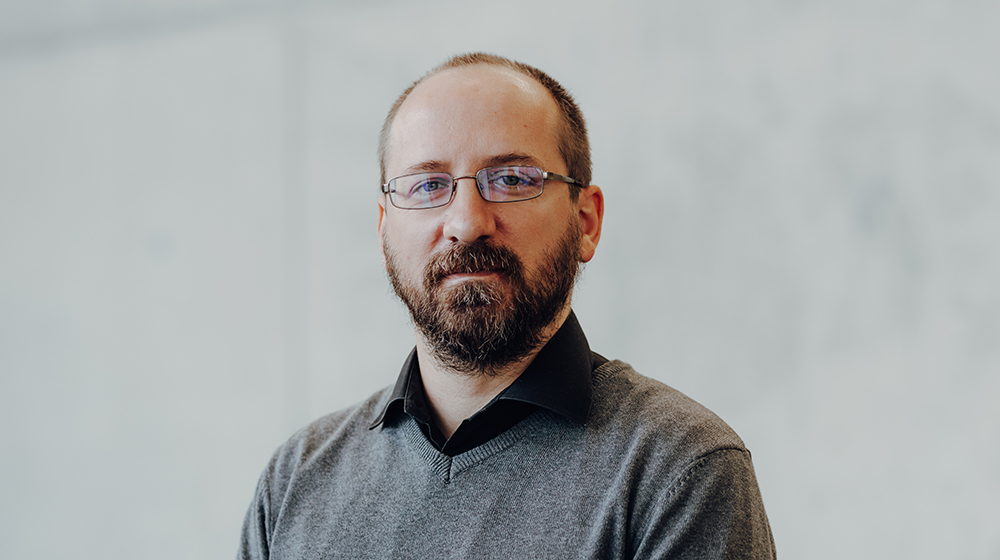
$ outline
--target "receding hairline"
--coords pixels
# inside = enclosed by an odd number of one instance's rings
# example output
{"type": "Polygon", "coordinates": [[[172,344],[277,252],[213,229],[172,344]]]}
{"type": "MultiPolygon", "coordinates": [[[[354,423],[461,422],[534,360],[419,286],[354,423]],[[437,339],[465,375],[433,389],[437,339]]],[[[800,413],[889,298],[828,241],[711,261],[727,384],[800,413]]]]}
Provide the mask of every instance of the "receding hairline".
{"type": "MultiPolygon", "coordinates": [[[[415,81],[401,94],[392,107],[383,126],[384,144],[380,141],[379,152],[380,158],[384,164],[388,156],[388,141],[391,136],[392,128],[402,108],[418,88],[426,82],[443,74],[464,72],[477,68],[490,68],[502,71],[510,75],[526,79],[545,92],[546,96],[555,103],[557,112],[559,107],[552,93],[540,82],[532,76],[514,65],[491,61],[480,61],[465,63],[458,65],[452,65],[450,60],[432,69],[415,81]]],[[[559,114],[560,121],[564,121],[559,114]]]]}
{"type": "Polygon", "coordinates": [[[424,76],[418,81],[414,83],[407,97],[421,85],[428,81],[445,74],[459,74],[465,72],[473,72],[479,70],[495,70],[530,83],[544,91],[551,97],[551,93],[537,80],[530,75],[515,67],[489,62],[477,62],[460,66],[439,67],[434,69],[424,76]]]}
{"type": "MultiPolygon", "coordinates": [[[[398,103],[394,105],[390,120],[385,122],[385,144],[380,146],[380,156],[384,167],[388,166],[394,126],[404,109],[422,86],[427,87],[429,83],[448,74],[458,75],[479,69],[494,69],[512,78],[516,89],[522,93],[521,97],[528,105],[542,107],[550,121],[552,141],[558,144],[561,137],[567,127],[558,103],[549,90],[531,76],[514,68],[485,62],[461,66],[442,68],[428,73],[406,90],[398,103]]],[[[470,82],[477,82],[475,78],[470,82]]]]}

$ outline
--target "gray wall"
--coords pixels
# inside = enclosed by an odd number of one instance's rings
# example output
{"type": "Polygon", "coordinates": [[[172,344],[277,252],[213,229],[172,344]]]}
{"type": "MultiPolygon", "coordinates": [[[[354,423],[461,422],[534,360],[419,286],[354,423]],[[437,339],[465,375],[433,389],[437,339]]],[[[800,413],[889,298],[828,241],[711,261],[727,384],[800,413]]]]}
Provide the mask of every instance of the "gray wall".
{"type": "Polygon", "coordinates": [[[223,558],[232,556],[257,476],[270,454],[297,426],[390,384],[413,340],[405,313],[389,294],[377,254],[375,143],[384,113],[402,87],[453,52],[495,51],[546,69],[574,93],[590,121],[597,181],[608,197],[604,238],[577,292],[575,306],[593,347],[693,396],[726,418],[751,447],[779,551],[786,558],[1000,558],[1000,64],[1000,5],[993,1],[689,2],[642,0],[611,2],[356,2],[4,0],[0,3],[0,526],[0,558],[223,558]]]}

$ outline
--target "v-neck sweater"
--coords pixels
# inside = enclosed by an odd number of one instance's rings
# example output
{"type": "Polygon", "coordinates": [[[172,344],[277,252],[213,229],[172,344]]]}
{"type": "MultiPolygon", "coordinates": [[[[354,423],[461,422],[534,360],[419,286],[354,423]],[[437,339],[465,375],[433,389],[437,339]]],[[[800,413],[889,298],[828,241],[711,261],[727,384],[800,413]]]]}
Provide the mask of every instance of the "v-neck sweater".
{"type": "Polygon", "coordinates": [[[714,414],[672,388],[642,376],[620,360],[602,364],[593,374],[593,404],[584,425],[542,408],[490,441],[450,458],[430,444],[414,418],[368,430],[390,395],[389,387],[354,407],[322,418],[296,434],[276,452],[262,476],[245,521],[239,557],[261,559],[414,558],[774,558],[773,541],[748,452],[740,438],[714,414]]]}

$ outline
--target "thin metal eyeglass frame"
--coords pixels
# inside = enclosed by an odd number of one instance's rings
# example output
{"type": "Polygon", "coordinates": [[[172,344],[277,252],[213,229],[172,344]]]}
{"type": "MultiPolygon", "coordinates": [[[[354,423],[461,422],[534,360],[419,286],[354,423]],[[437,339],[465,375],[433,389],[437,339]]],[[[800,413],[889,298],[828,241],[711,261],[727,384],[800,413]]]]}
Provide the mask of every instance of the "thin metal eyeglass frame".
{"type": "Polygon", "coordinates": [[[455,177],[446,172],[417,173],[398,176],[381,185],[380,191],[388,196],[390,202],[394,207],[404,210],[422,210],[438,208],[448,205],[453,199],[457,190],[457,182],[461,179],[472,179],[476,181],[476,190],[484,201],[499,204],[520,202],[534,199],[544,194],[544,182],[548,180],[559,181],[582,188],[586,188],[578,180],[562,175],[551,172],[544,171],[534,166],[525,166],[510,165],[506,166],[496,166],[480,169],[476,175],[455,177]],[[490,169],[507,168],[532,167],[541,172],[543,182],[539,193],[531,197],[511,200],[495,201],[486,198],[479,183],[478,174],[490,169]],[[449,197],[446,202],[433,206],[416,206],[412,207],[398,206],[393,199],[392,193],[389,189],[389,184],[395,180],[414,175],[423,175],[432,173],[451,176],[451,184],[449,197]]]}

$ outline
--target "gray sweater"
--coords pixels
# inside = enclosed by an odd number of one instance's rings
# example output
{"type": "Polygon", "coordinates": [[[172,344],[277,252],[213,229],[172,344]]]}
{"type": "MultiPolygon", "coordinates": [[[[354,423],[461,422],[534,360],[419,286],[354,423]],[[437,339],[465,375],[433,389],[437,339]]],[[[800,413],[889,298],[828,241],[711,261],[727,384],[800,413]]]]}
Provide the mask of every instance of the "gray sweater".
{"type": "Polygon", "coordinates": [[[493,440],[452,458],[438,452],[408,415],[395,425],[368,429],[391,390],[385,389],[358,405],[319,419],[296,434],[276,452],[261,477],[243,528],[239,559],[470,558],[775,558],[773,541],[748,452],[737,435],[714,414],[672,388],[642,376],[622,361],[612,361],[598,368],[593,374],[594,404],[584,425],[542,408],[493,440]]]}

